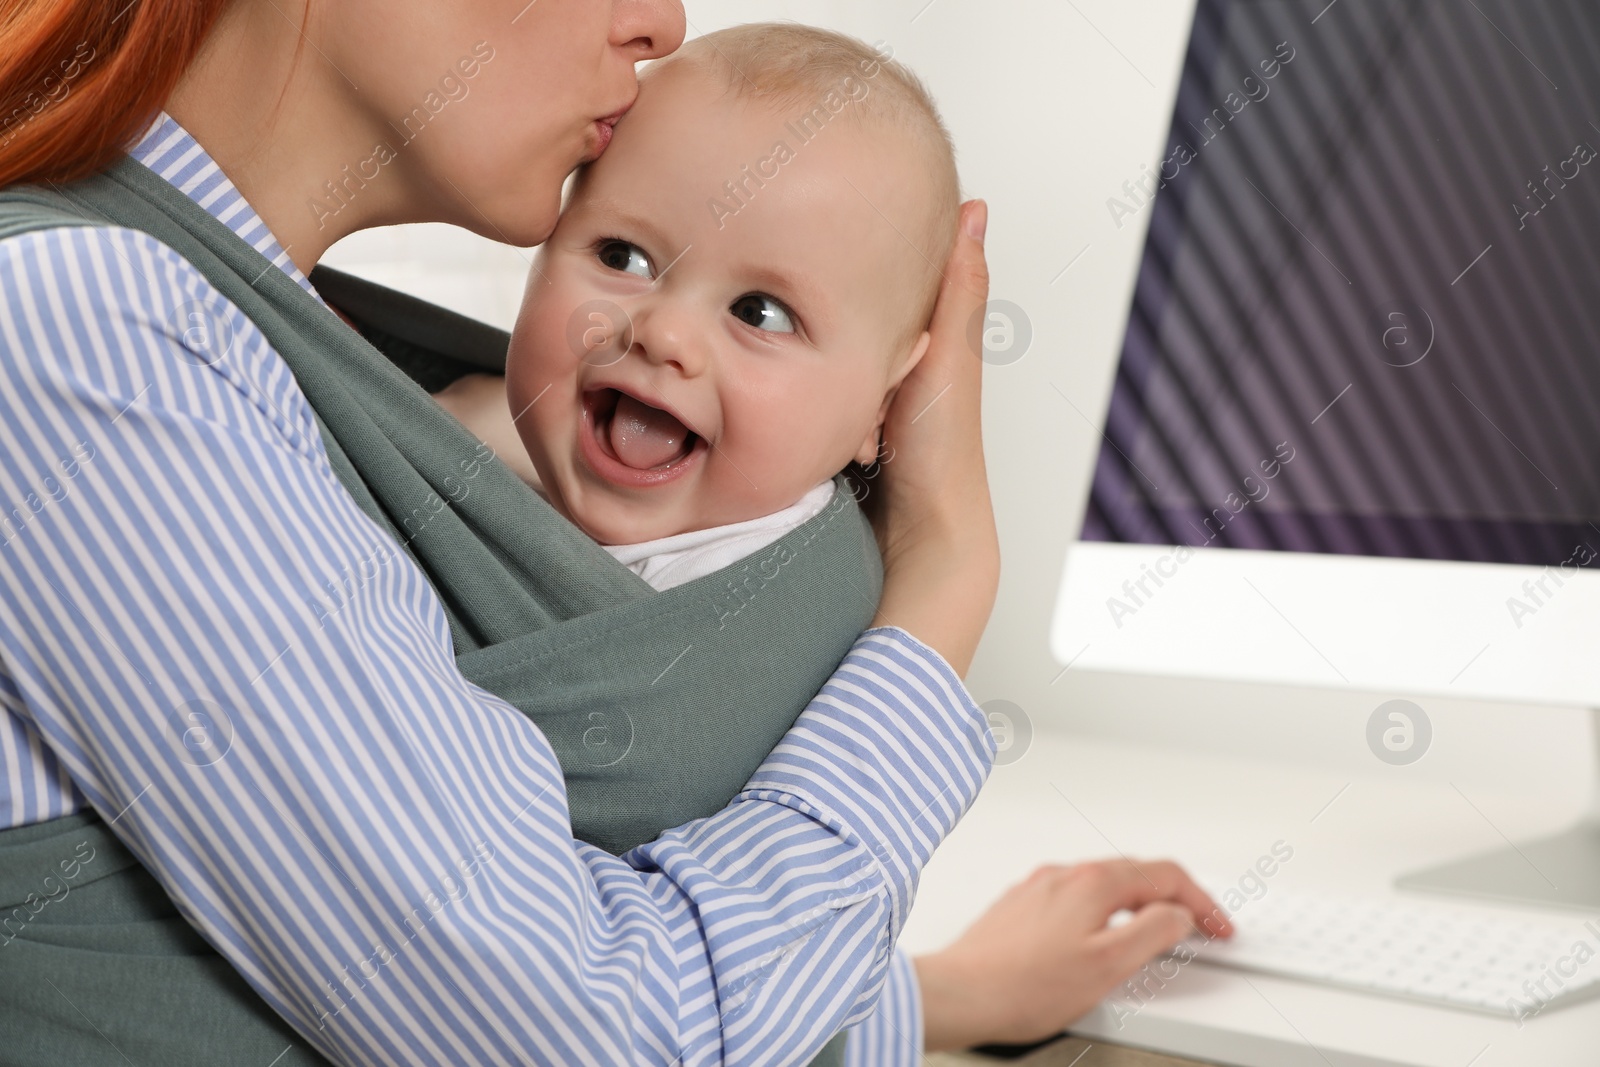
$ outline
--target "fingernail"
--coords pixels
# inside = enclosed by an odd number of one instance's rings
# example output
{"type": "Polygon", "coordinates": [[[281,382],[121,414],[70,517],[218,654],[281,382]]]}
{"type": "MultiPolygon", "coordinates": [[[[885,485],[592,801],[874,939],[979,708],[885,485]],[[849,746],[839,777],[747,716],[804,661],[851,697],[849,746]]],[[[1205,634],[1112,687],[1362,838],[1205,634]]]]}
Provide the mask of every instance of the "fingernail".
{"type": "Polygon", "coordinates": [[[985,240],[988,217],[988,210],[986,201],[980,199],[973,202],[973,206],[967,211],[965,219],[965,229],[967,236],[981,244],[985,240]]]}

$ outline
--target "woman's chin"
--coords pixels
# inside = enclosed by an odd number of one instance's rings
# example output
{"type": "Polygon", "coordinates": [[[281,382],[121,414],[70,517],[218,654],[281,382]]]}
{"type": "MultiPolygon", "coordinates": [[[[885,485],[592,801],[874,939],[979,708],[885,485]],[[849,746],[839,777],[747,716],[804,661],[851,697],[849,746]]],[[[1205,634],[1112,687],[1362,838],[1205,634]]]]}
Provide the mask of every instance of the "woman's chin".
{"type": "Polygon", "coordinates": [[[554,231],[559,218],[559,205],[554,205],[548,213],[532,218],[525,217],[510,220],[503,226],[493,226],[489,239],[523,248],[531,248],[545,243],[554,231]]]}
{"type": "Polygon", "coordinates": [[[516,247],[530,248],[544,243],[553,232],[560,217],[561,199],[559,191],[552,195],[547,191],[555,186],[552,181],[524,182],[521,188],[493,198],[475,197],[473,203],[462,205],[461,215],[456,224],[490,240],[516,247]]]}

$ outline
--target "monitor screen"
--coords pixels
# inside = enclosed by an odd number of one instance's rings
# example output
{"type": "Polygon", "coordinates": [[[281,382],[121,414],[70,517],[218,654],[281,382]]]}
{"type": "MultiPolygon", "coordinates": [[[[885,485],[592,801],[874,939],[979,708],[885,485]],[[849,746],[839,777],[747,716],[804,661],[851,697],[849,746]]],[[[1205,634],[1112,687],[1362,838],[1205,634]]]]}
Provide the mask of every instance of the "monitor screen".
{"type": "Polygon", "coordinates": [[[1081,539],[1088,540],[1547,565],[1590,563],[1600,552],[1600,2],[1578,0],[1199,0],[1175,111],[1159,161],[1110,197],[1105,208],[1120,227],[1149,212],[1148,234],[1081,539]]]}

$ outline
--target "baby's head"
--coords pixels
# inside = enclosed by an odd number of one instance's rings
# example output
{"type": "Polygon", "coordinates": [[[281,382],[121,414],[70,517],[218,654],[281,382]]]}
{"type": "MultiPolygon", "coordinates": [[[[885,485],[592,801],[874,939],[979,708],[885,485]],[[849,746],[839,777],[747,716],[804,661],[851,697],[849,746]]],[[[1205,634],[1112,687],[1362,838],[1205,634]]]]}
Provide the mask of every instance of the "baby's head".
{"type": "Polygon", "coordinates": [[[872,462],[887,404],[928,344],[926,329],[957,226],[959,191],[951,144],[926,92],[912,74],[868,46],[838,34],[789,24],[742,26],[703,37],[645,71],[636,107],[617,125],[610,149],[578,175],[557,228],[538,254],[511,343],[507,375],[512,411],[550,502],[602,544],[632,543],[750,519],[783,509],[853,461],[872,462]]]}

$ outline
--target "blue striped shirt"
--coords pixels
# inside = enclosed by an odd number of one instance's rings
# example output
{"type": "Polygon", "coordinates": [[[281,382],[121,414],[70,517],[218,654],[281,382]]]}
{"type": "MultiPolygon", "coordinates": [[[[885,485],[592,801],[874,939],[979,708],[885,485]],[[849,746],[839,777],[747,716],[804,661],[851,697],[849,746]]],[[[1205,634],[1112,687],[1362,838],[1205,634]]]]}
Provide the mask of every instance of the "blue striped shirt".
{"type": "MultiPolygon", "coordinates": [[[[422,574],[356,506],[334,476],[305,396],[266,339],[186,261],[147,234],[109,226],[59,229],[0,240],[0,827],[23,826],[93,806],[249,983],[319,1051],[342,1064],[535,1063],[786,1063],[802,1060],[840,1026],[851,1026],[854,1063],[914,1064],[922,1029],[912,968],[892,950],[925,862],[976,795],[994,750],[982,717],[944,660],[898,629],[868,631],[786,737],[727,809],[617,858],[573,839],[560,766],[527,717],[458,674],[443,608],[422,574]],[[322,608],[321,590],[354,574],[338,613],[322,608]]],[[[193,138],[163,115],[131,153],[310,289],[259,217],[193,138]]]]}

